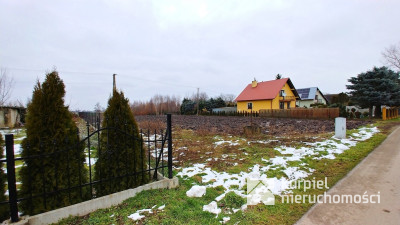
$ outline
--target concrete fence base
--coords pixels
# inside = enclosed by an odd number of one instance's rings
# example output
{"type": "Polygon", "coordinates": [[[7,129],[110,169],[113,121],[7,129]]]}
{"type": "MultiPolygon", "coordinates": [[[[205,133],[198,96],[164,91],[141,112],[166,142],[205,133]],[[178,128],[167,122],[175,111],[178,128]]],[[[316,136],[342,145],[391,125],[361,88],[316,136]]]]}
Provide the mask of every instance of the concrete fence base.
{"type": "Polygon", "coordinates": [[[171,179],[163,178],[163,176],[160,180],[141,186],[112,194],[66,207],[33,216],[24,218],[20,221],[12,224],[19,225],[25,225],[48,224],[55,223],[62,219],[66,218],[70,216],[83,216],[95,211],[99,209],[109,208],[115,205],[121,204],[125,199],[131,198],[135,196],[142,191],[153,189],[167,189],[175,188],[179,185],[179,181],[177,177],[171,179]]]}

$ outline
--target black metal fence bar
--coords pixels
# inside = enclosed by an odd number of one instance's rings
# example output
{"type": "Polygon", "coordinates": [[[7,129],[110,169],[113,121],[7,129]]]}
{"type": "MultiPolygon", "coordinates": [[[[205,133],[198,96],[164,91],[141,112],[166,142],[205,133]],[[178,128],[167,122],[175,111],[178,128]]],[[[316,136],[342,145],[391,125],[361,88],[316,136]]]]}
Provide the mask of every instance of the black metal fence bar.
{"type": "Polygon", "coordinates": [[[168,143],[168,178],[171,179],[172,179],[173,175],[172,174],[172,121],[171,114],[168,114],[167,117],[167,125],[168,143]]]}
{"type": "Polygon", "coordinates": [[[17,193],[16,184],[15,168],[14,153],[14,141],[13,134],[6,134],[5,137],[6,150],[7,166],[8,189],[9,191],[9,200],[11,216],[11,220],[12,222],[16,222],[19,220],[18,217],[17,193]]]}
{"type": "MultiPolygon", "coordinates": [[[[82,188],[89,186],[91,197],[94,198],[98,197],[92,194],[94,185],[96,185],[118,179],[122,179],[129,176],[137,177],[141,175],[144,182],[146,172],[150,175],[152,170],[155,173],[153,178],[157,178],[156,172],[160,170],[164,171],[164,168],[168,168],[168,178],[172,178],[172,127],[171,115],[167,114],[167,129],[165,135],[161,132],[159,137],[155,131],[154,140],[151,140],[150,131],[145,138],[141,130],[139,140],[133,140],[132,136],[123,131],[118,131],[111,127],[100,128],[100,119],[97,120],[96,129],[92,134],[89,131],[90,126],[87,126],[87,137],[81,140],[77,139],[77,145],[85,144],[88,149],[89,182],[83,184],[81,174],[81,169],[79,166],[79,185],[71,186],[70,176],[73,176],[68,171],[68,187],[59,187],[57,184],[55,189],[48,190],[43,184],[43,193],[32,194],[18,198],[17,193],[16,183],[15,162],[36,159],[42,159],[56,157],[64,152],[67,154],[66,156],[69,160],[73,154],[74,147],[64,149],[54,148],[54,152],[45,154],[27,156],[15,158],[14,153],[14,136],[10,134],[5,135],[6,151],[6,159],[0,159],[0,162],[7,162],[7,172],[9,196],[8,201],[0,202],[0,204],[9,204],[10,210],[11,221],[16,222],[19,220],[18,215],[18,202],[29,200],[36,198],[43,198],[45,204],[48,197],[64,192],[68,192],[70,203],[71,205],[71,190],[75,189],[79,189],[80,195],[82,195],[82,188]],[[93,171],[91,167],[95,165],[91,161],[92,155],[90,151],[92,146],[97,146],[90,143],[90,137],[94,136],[97,140],[98,154],[100,153],[100,132],[107,130],[107,147],[108,145],[108,131],[113,129],[125,136],[125,142],[120,144],[126,144],[131,142],[127,140],[132,138],[132,142],[139,141],[140,145],[141,156],[146,161],[148,160],[148,168],[143,168],[146,163],[142,163],[141,171],[136,170],[137,166],[133,167],[134,171],[125,170],[125,174],[118,174],[118,176],[110,178],[103,178],[100,173],[100,179],[92,180],[93,171]],[[164,165],[164,146],[166,141],[168,141],[168,158],[167,165],[164,165]],[[155,166],[151,168],[151,156],[155,160],[155,166]],[[147,147],[148,159],[146,157],[143,147],[147,147]],[[151,155],[153,150],[154,156],[151,155]]],[[[138,161],[135,156],[133,162],[135,166],[138,161]]],[[[40,142],[40,149],[44,146],[40,142]]],[[[70,161],[68,160],[68,169],[70,161]]]]}

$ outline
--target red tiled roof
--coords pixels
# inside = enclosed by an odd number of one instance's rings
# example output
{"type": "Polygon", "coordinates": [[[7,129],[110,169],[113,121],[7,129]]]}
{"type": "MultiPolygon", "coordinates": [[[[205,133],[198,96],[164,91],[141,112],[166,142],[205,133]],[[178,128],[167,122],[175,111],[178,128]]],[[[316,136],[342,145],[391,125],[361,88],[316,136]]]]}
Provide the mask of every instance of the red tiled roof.
{"type": "Polygon", "coordinates": [[[247,85],[247,86],[240,94],[236,99],[236,101],[240,101],[259,100],[266,100],[273,99],[277,96],[279,92],[288,81],[289,81],[289,85],[292,86],[289,78],[282,78],[284,79],[270,80],[272,81],[259,82],[256,87],[252,88],[252,84],[247,85]]]}

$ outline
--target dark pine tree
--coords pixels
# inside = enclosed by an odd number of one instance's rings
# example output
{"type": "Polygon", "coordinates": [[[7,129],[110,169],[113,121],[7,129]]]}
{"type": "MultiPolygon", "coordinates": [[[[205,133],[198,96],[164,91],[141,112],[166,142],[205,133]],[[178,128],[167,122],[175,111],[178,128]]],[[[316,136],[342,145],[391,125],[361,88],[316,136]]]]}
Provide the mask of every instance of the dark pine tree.
{"type": "Polygon", "coordinates": [[[112,97],[109,99],[107,108],[104,113],[104,119],[101,126],[106,129],[101,132],[100,148],[98,152],[98,159],[95,165],[95,180],[104,180],[100,184],[96,186],[96,195],[101,196],[139,186],[147,182],[148,178],[146,175],[138,172],[148,168],[145,162],[145,153],[143,149],[138,127],[133,114],[130,108],[128,99],[124,97],[124,94],[114,89],[112,97]]]}
{"type": "MultiPolygon", "coordinates": [[[[6,178],[7,178],[4,172],[4,170],[0,169],[0,202],[6,201],[5,190],[6,192],[6,184],[5,186],[6,178]]],[[[0,206],[0,221],[3,221],[9,218],[10,217],[9,212],[9,207],[7,204],[3,204],[1,205],[0,206]]],[[[2,158],[5,156],[3,155],[4,149],[4,140],[2,135],[0,133],[0,158],[2,158]]],[[[3,168],[4,164],[2,163],[0,163],[0,168],[3,168]]]]}
{"type": "Polygon", "coordinates": [[[189,99],[185,98],[184,98],[181,105],[180,110],[180,111],[182,115],[190,115],[195,114],[195,110],[196,102],[195,102],[189,99]]]}
{"type": "Polygon", "coordinates": [[[385,67],[381,67],[379,68],[375,67],[370,71],[360,74],[355,77],[351,77],[348,81],[352,84],[346,86],[350,91],[350,100],[354,101],[357,104],[362,107],[368,107],[370,110],[370,116],[371,118],[373,106],[376,106],[376,110],[375,114],[376,118],[381,116],[381,105],[395,106],[400,104],[400,91],[399,78],[400,74],[399,72],[395,72],[385,67]]]}
{"type": "Polygon", "coordinates": [[[58,191],[60,190],[79,185],[87,182],[87,171],[84,166],[85,160],[84,149],[84,145],[79,143],[78,129],[72,119],[72,115],[64,104],[65,87],[57,72],[55,71],[47,74],[45,80],[42,84],[38,83],[34,88],[32,100],[27,109],[26,126],[27,137],[22,142],[22,157],[28,157],[38,155],[47,155],[39,157],[27,159],[19,174],[22,182],[21,189],[19,193],[19,197],[34,197],[20,202],[20,207],[25,214],[33,215],[77,203],[82,201],[88,199],[89,192],[87,188],[77,188],[65,191],[58,191]],[[52,194],[41,195],[45,192],[52,194]]]}

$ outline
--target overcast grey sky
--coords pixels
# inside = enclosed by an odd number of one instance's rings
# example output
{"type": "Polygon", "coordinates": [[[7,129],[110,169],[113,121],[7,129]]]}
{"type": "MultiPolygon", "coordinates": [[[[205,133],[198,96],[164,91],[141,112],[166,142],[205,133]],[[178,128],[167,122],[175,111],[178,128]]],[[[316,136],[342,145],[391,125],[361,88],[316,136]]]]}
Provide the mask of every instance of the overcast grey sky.
{"type": "Polygon", "coordinates": [[[291,78],[296,88],[318,86],[323,93],[335,93],[344,91],[348,78],[383,64],[381,54],[385,48],[400,41],[400,0],[334,0],[330,1],[290,0],[285,1],[269,0],[260,1],[254,0],[215,0],[203,1],[175,0],[169,1],[83,0],[54,1],[0,0],[0,67],[5,68],[16,81],[12,99],[19,99],[25,102],[31,95],[36,79],[43,81],[46,72],[56,67],[66,85],[66,102],[73,109],[92,109],[98,101],[104,108],[112,88],[112,74],[117,73],[117,87],[123,90],[130,100],[147,100],[155,94],[186,96],[195,92],[197,87],[212,97],[222,93],[238,95],[246,85],[255,78],[260,81],[272,80],[277,73],[291,78]]]}

